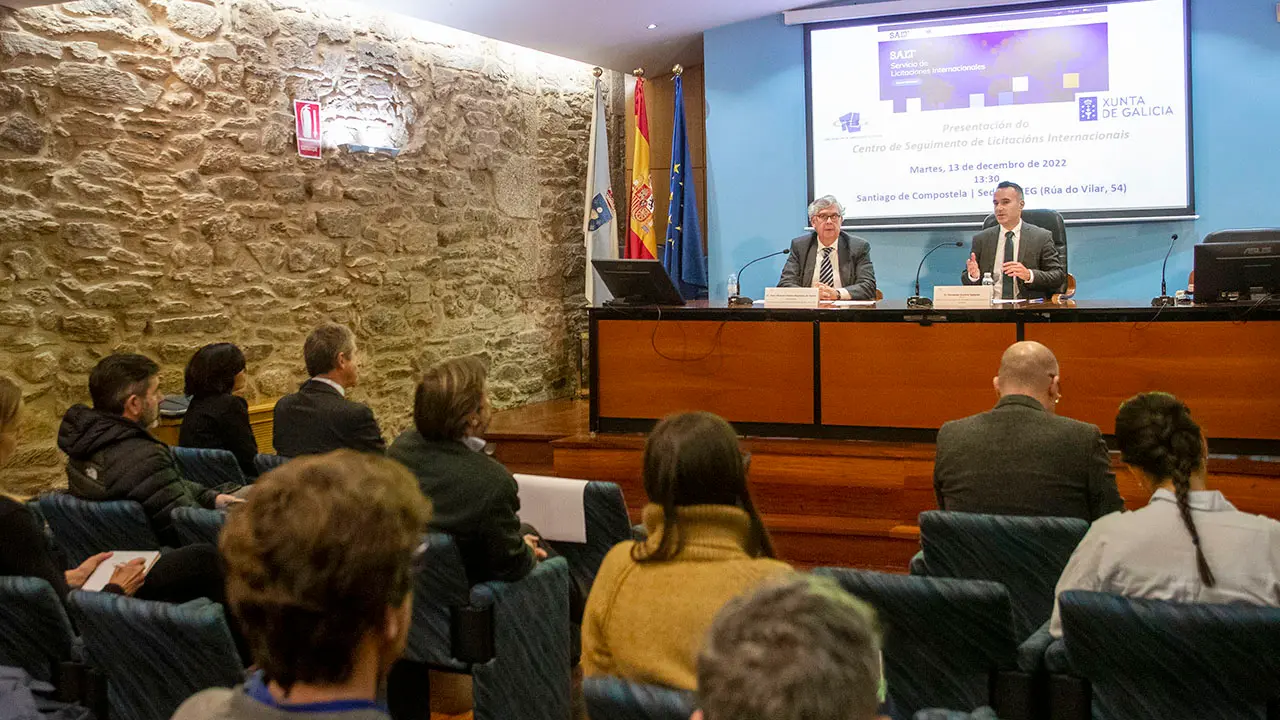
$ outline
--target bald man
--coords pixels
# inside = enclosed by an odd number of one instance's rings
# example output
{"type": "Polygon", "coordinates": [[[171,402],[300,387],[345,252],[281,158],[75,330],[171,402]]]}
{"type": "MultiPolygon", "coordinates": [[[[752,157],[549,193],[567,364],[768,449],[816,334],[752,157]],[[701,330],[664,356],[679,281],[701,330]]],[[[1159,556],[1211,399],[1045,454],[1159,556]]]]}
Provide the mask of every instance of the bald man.
{"type": "Polygon", "coordinates": [[[1060,396],[1059,366],[1055,355],[1040,342],[1017,342],[1006,350],[993,383],[999,399],[993,410],[944,424],[938,433],[934,479],[938,507],[942,510],[1005,515],[1076,517],[1090,521],[1123,508],[1106,445],[1097,426],[1055,415],[1055,408],[1060,396]]]}

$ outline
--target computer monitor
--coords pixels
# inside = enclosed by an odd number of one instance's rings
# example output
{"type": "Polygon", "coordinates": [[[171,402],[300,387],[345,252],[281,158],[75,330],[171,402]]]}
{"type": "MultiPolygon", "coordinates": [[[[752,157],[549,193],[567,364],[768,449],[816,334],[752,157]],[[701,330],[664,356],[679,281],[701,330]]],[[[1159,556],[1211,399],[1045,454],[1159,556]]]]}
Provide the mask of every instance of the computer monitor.
{"type": "Polygon", "coordinates": [[[605,306],[682,305],[686,304],[662,265],[658,260],[629,259],[592,259],[592,265],[614,298],[605,302],[605,306]]]}
{"type": "Polygon", "coordinates": [[[1211,232],[1203,238],[1202,242],[1207,243],[1236,242],[1259,242],[1280,241],[1280,228],[1255,228],[1251,229],[1228,229],[1211,232]]]}
{"type": "Polygon", "coordinates": [[[1268,295],[1280,296],[1280,239],[1268,241],[1248,242],[1218,242],[1197,244],[1194,248],[1195,303],[1233,302],[1238,301],[1248,302],[1261,300],[1268,295]]]}

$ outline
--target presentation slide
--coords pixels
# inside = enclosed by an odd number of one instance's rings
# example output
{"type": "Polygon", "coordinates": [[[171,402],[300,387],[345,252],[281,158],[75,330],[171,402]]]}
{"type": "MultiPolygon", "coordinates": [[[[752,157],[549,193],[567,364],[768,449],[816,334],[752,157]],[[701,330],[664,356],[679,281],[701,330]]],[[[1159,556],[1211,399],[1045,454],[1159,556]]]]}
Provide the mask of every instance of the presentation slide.
{"type": "Polygon", "coordinates": [[[845,204],[852,224],[928,223],[972,219],[989,213],[991,194],[1000,181],[1013,181],[1024,187],[1028,207],[1053,208],[1070,217],[1157,217],[1189,214],[1192,209],[1184,0],[1138,0],[1127,2],[983,11],[979,14],[885,20],[878,23],[811,27],[809,31],[809,78],[812,196],[833,194],[845,204]]]}

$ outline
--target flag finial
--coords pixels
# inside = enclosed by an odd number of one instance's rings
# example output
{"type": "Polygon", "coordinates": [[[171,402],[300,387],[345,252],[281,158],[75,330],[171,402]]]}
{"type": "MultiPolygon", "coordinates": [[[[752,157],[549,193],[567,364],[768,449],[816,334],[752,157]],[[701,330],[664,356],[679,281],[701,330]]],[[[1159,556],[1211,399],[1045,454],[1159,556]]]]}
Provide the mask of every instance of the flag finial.
{"type": "Polygon", "coordinates": [[[594,77],[599,78],[603,75],[603,70],[600,66],[593,67],[592,73],[594,77]]]}
{"type": "Polygon", "coordinates": [[[684,70],[681,64],[677,64],[673,67],[672,72],[674,76],[681,76],[684,70]]]}
{"type": "Polygon", "coordinates": [[[644,78],[644,68],[636,68],[632,73],[635,77],[644,78]]]}

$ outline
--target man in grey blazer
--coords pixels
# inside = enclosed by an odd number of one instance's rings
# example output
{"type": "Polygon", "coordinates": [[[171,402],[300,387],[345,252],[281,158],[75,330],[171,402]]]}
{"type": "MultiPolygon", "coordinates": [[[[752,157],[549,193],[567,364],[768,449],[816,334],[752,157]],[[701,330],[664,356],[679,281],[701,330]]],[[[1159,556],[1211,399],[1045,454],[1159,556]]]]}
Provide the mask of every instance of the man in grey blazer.
{"type": "Polygon", "coordinates": [[[937,435],[934,484],[938,507],[942,510],[1006,515],[1076,517],[1090,521],[1123,508],[1106,445],[1097,426],[1055,415],[1054,408],[1060,396],[1059,366],[1052,352],[1039,342],[1018,342],[1006,349],[994,384],[1000,398],[993,410],[944,424],[937,435]]]}
{"type": "Polygon", "coordinates": [[[844,209],[834,196],[826,195],[812,202],[808,209],[810,224],[816,230],[792,240],[789,254],[778,282],[778,287],[818,287],[820,300],[876,300],[876,282],[873,264],[870,257],[870,245],[865,239],[841,231],[844,209]]]}
{"type": "Polygon", "coordinates": [[[970,257],[960,279],[964,285],[980,284],[984,273],[991,273],[994,279],[997,296],[1006,299],[1045,299],[1059,291],[1066,274],[1049,230],[1021,222],[1025,202],[1022,188],[1016,183],[1006,181],[999,183],[993,197],[994,213],[998,224],[973,235],[970,257]]]}

